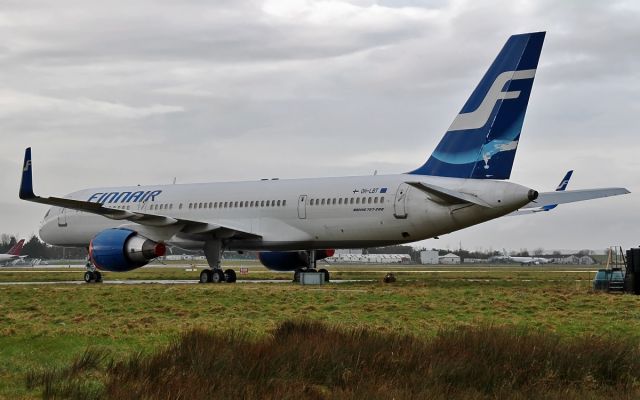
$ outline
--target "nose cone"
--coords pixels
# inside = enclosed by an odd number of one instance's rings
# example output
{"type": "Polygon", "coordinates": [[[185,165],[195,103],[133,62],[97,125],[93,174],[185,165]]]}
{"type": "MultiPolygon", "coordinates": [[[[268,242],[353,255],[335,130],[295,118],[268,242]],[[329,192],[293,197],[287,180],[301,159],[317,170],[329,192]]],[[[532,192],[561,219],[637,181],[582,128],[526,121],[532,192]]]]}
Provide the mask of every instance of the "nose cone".
{"type": "Polygon", "coordinates": [[[53,219],[50,218],[48,219],[45,218],[42,222],[39,229],[39,236],[45,243],[52,244],[53,224],[53,219]]]}

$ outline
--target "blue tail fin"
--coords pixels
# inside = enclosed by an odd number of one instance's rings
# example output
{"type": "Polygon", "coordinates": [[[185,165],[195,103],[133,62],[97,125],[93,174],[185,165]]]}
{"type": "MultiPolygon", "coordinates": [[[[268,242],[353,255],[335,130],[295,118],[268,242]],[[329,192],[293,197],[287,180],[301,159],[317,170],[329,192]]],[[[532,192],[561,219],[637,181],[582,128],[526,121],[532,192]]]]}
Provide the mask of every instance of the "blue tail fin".
{"type": "Polygon", "coordinates": [[[569,170],[564,177],[556,189],[556,191],[564,191],[566,188],[573,173],[573,170],[569,170]]]}
{"type": "Polygon", "coordinates": [[[430,157],[424,165],[410,173],[415,174],[476,179],[509,179],[536,70],[546,32],[538,32],[511,36],[461,110],[430,157]]]}

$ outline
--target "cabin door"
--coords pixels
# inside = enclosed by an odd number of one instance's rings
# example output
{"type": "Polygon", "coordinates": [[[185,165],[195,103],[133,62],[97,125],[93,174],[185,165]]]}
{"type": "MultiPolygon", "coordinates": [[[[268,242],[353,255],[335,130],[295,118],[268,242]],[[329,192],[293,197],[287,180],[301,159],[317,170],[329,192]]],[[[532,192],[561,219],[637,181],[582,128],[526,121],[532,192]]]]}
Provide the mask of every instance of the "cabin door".
{"type": "Polygon", "coordinates": [[[298,215],[299,219],[306,219],[306,211],[307,195],[305,194],[306,195],[301,195],[299,196],[298,205],[298,215]]]}
{"type": "Polygon", "coordinates": [[[409,185],[405,183],[401,183],[398,188],[395,196],[394,205],[394,216],[399,219],[403,219],[407,218],[406,203],[407,198],[407,194],[409,190],[409,185]]]}

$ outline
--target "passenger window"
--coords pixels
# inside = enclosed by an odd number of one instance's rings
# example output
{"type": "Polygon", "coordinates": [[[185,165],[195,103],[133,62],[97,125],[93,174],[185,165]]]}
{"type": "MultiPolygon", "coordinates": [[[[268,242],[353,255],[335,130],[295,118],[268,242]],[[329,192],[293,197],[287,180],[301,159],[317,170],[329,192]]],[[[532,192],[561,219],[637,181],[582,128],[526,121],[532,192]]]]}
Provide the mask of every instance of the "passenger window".
{"type": "Polygon", "coordinates": [[[251,201],[250,203],[250,207],[254,207],[254,201],[251,201]]]}
{"type": "Polygon", "coordinates": [[[264,200],[260,202],[260,207],[264,207],[264,200]]]}
{"type": "Polygon", "coordinates": [[[169,206],[169,209],[172,209],[173,208],[173,204],[172,202],[169,206]]]}
{"type": "Polygon", "coordinates": [[[310,201],[310,205],[313,206],[314,204],[314,199],[311,199],[310,201]]]}
{"type": "Polygon", "coordinates": [[[181,210],[183,205],[182,204],[181,202],[179,205],[179,209],[181,210]]]}
{"type": "Polygon", "coordinates": [[[239,206],[240,207],[242,208],[244,203],[243,201],[240,201],[239,206]]]}
{"type": "Polygon", "coordinates": [[[267,200],[266,203],[266,207],[269,207],[270,205],[270,200],[267,200]]]}
{"type": "Polygon", "coordinates": [[[374,203],[376,203],[377,205],[378,201],[378,197],[374,197],[374,203]]]}
{"type": "Polygon", "coordinates": [[[192,209],[192,203],[189,203],[189,204],[188,208],[191,209],[192,209]]]}
{"type": "Polygon", "coordinates": [[[286,200],[283,200],[283,201],[282,205],[285,206],[286,206],[286,200]]]}
{"type": "Polygon", "coordinates": [[[238,203],[237,200],[234,204],[234,207],[237,208],[238,207],[238,203]]]}
{"type": "Polygon", "coordinates": [[[342,198],[339,198],[338,200],[338,204],[341,205],[342,203],[342,198]]]}
{"type": "Polygon", "coordinates": [[[350,204],[354,204],[354,198],[350,198],[350,204]]]}
{"type": "Polygon", "coordinates": [[[335,205],[336,204],[336,200],[335,197],[332,201],[332,204],[335,205]]]}
{"type": "Polygon", "coordinates": [[[213,203],[211,202],[209,202],[209,208],[213,208],[213,203]]]}
{"type": "Polygon", "coordinates": [[[321,202],[322,205],[325,205],[325,199],[322,199],[321,202]]]}
{"type": "Polygon", "coordinates": [[[372,203],[372,199],[373,198],[369,197],[367,203],[370,204],[372,203]]]}
{"type": "Polygon", "coordinates": [[[380,203],[384,203],[384,197],[380,197],[380,203]]]}
{"type": "Polygon", "coordinates": [[[281,202],[279,199],[277,202],[277,206],[280,207],[281,203],[281,202]]]}

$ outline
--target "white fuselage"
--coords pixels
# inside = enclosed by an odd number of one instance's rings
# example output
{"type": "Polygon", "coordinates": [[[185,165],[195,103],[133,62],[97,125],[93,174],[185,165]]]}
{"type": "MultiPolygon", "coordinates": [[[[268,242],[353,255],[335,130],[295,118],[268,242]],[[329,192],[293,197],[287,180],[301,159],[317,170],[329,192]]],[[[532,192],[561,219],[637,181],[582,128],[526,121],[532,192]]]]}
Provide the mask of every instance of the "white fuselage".
{"type": "Polygon", "coordinates": [[[0,264],[20,258],[20,256],[8,254],[0,254],[0,264]]]}
{"type": "Polygon", "coordinates": [[[523,264],[545,264],[549,262],[547,259],[538,257],[525,257],[513,256],[509,256],[508,259],[514,262],[517,262],[523,264]]]}
{"type": "Polygon", "coordinates": [[[115,227],[128,227],[152,239],[188,248],[202,248],[203,242],[212,238],[221,239],[229,250],[287,250],[383,246],[427,239],[505,215],[530,202],[528,188],[508,182],[400,174],[392,175],[236,182],[124,187],[87,189],[69,194],[67,198],[101,203],[107,207],[151,214],[200,223],[204,234],[191,226],[185,230],[183,225],[152,226],[110,219],[99,215],[57,207],[51,208],[46,214],[40,230],[40,238],[52,245],[87,247],[91,239],[102,230],[115,227]],[[423,182],[470,195],[488,203],[489,207],[465,203],[458,204],[410,186],[405,182],[423,182]],[[243,237],[234,236],[230,227],[251,235],[243,237]],[[226,228],[212,233],[211,228],[218,225],[226,228]]]}

